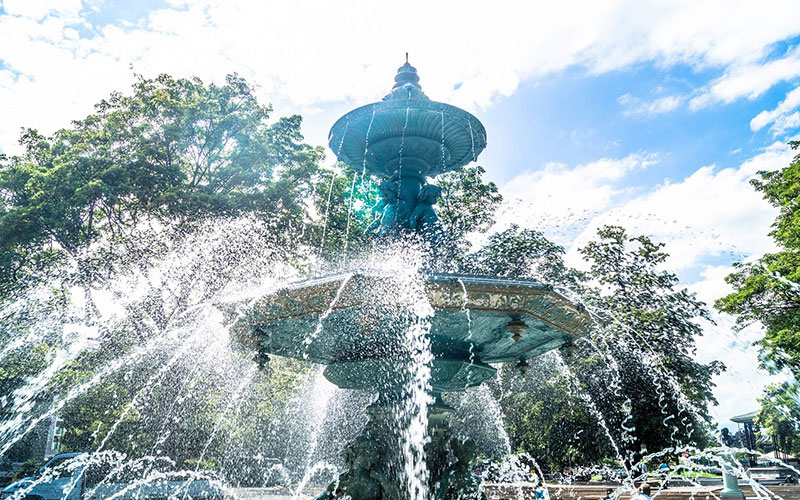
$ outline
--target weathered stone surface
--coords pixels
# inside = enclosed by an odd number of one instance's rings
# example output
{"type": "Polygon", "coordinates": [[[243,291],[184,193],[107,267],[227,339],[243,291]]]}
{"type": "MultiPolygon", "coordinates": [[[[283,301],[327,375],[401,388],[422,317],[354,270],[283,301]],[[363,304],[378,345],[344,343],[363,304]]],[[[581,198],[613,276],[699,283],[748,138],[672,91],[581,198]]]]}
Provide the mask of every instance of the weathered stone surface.
{"type": "MultiPolygon", "coordinates": [[[[376,390],[398,379],[397,369],[408,356],[407,333],[416,318],[408,313],[421,298],[405,289],[405,284],[390,277],[365,274],[343,274],[302,282],[264,298],[234,330],[237,339],[265,354],[305,359],[328,365],[325,377],[342,387],[376,390]]],[[[482,383],[495,373],[488,363],[525,360],[560,346],[583,334],[592,322],[587,313],[547,286],[535,281],[438,274],[425,280],[424,295],[434,310],[434,315],[426,320],[430,327],[428,335],[434,356],[432,385],[439,391],[459,390],[482,383]]]]}

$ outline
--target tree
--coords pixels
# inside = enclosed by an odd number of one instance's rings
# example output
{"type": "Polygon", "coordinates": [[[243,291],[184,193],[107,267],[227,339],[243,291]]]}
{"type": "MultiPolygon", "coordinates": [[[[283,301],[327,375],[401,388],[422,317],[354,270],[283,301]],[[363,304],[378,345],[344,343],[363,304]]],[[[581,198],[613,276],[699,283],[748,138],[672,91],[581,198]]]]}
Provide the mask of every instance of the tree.
{"type": "Polygon", "coordinates": [[[501,372],[500,402],[505,416],[505,424],[514,451],[527,453],[534,457],[541,466],[553,473],[559,472],[570,465],[582,465],[597,464],[614,455],[614,451],[595,416],[591,414],[591,409],[582,398],[576,395],[573,382],[546,360],[536,359],[525,374],[519,373],[516,367],[504,365],[501,372]]]}
{"type": "Polygon", "coordinates": [[[291,235],[305,223],[304,201],[312,192],[309,180],[316,171],[324,152],[302,143],[299,115],[268,122],[271,109],[258,103],[251,86],[235,74],[227,77],[224,85],[204,85],[199,79],[176,79],[163,74],[154,80],[140,78],[129,97],[116,92],[96,106],[96,112],[48,138],[31,129],[24,131],[20,143],[26,148],[22,156],[7,158],[0,165],[0,258],[3,263],[0,284],[3,291],[35,280],[38,273],[70,258],[78,260],[80,279],[91,284],[113,273],[113,268],[149,259],[165,237],[180,237],[202,220],[250,213],[271,221],[283,230],[275,234],[291,235]],[[142,234],[141,229],[148,221],[161,229],[156,236],[142,234]],[[130,247],[144,238],[144,244],[130,247]]]}
{"type": "Polygon", "coordinates": [[[800,453],[800,400],[798,400],[798,389],[796,383],[785,382],[780,384],[774,384],[765,388],[763,396],[759,400],[761,407],[756,418],[756,423],[771,436],[773,444],[777,450],[783,453],[796,455],[800,453]]]}
{"type": "MultiPolygon", "coordinates": [[[[694,359],[696,337],[703,335],[698,319],[711,320],[704,304],[686,289],[678,287],[679,281],[676,275],[659,269],[668,256],[662,249],[664,245],[644,236],[630,237],[622,227],[606,226],[598,229],[598,238],[579,250],[590,266],[589,277],[599,285],[584,296],[600,325],[592,337],[594,345],[586,348],[590,352],[600,345],[607,355],[613,356],[615,367],[609,375],[618,378],[617,384],[609,384],[607,377],[580,376],[592,394],[600,394],[611,429],[634,429],[626,436],[628,440],[647,450],[654,451],[681,444],[702,445],[707,438],[708,405],[717,403],[712,394],[712,377],[725,368],[719,361],[703,365],[694,359]]],[[[575,356],[577,369],[573,370],[579,375],[598,373],[590,367],[596,356],[575,356]]]]}
{"type": "Polygon", "coordinates": [[[467,234],[476,231],[486,231],[493,225],[496,210],[502,200],[497,187],[493,182],[484,182],[482,177],[485,172],[484,168],[480,166],[468,166],[459,170],[442,175],[437,178],[437,184],[442,190],[438,211],[445,231],[454,241],[463,242],[467,234]]]}
{"type": "Polygon", "coordinates": [[[318,217],[318,222],[308,227],[309,242],[323,259],[333,263],[341,263],[343,259],[355,256],[371,245],[372,239],[364,232],[375,216],[372,209],[378,203],[378,195],[376,185],[369,177],[362,177],[362,172],[355,170],[344,164],[340,164],[333,168],[321,168],[317,180],[314,184],[314,207],[318,217]]]}
{"type": "MultiPolygon", "coordinates": [[[[559,432],[597,435],[601,419],[610,432],[582,442],[580,451],[560,451],[553,455],[552,465],[567,466],[567,459],[594,461],[605,458],[636,462],[644,450],[654,451],[681,444],[702,444],[709,437],[706,426],[708,404],[714,404],[712,376],[723,368],[720,363],[700,364],[693,360],[695,337],[703,333],[697,319],[708,319],[708,312],[704,305],[685,289],[679,289],[676,275],[659,269],[667,257],[662,244],[655,244],[647,236],[629,237],[621,227],[601,227],[596,238],[579,251],[589,266],[588,272],[575,271],[563,262],[564,249],[547,240],[541,233],[516,227],[492,235],[486,245],[466,258],[468,273],[535,278],[554,285],[577,300],[582,300],[591,311],[597,326],[589,335],[563,351],[563,368],[549,367],[556,374],[540,375],[546,382],[536,389],[530,387],[504,404],[510,421],[515,423],[510,433],[521,445],[539,449],[547,439],[539,432],[548,426],[543,422],[562,410],[572,415],[559,414],[565,425],[559,432]],[[538,393],[545,400],[560,401],[553,407],[538,404],[538,393]],[[567,392],[560,384],[569,384],[573,388],[567,392]]],[[[514,380],[504,380],[503,394],[513,394],[514,380]]]]}
{"type": "Polygon", "coordinates": [[[580,288],[579,283],[584,279],[581,273],[564,265],[564,248],[547,240],[541,232],[529,229],[520,229],[516,224],[507,229],[491,235],[485,245],[465,258],[461,268],[465,272],[489,276],[520,277],[534,278],[576,291],[580,288]]]}
{"type": "MultiPolygon", "coordinates": [[[[753,263],[735,263],[736,271],[726,277],[726,282],[733,286],[734,292],[716,301],[715,306],[721,311],[736,315],[739,328],[757,322],[765,327],[764,337],[758,341],[762,367],[776,372],[785,369],[790,370],[796,378],[800,378],[800,155],[796,155],[789,166],[780,170],[759,172],[760,179],[753,179],[751,183],[769,203],[779,209],[779,214],[772,226],[770,234],[781,251],[766,254],[753,263]]],[[[791,148],[798,149],[800,142],[792,141],[791,148]]]]}
{"type": "MultiPolygon", "coordinates": [[[[146,279],[144,297],[126,302],[127,312],[119,324],[102,324],[97,350],[83,351],[33,396],[50,403],[53,395],[65,395],[154,338],[197,321],[191,309],[213,298],[232,282],[280,261],[302,266],[307,225],[314,225],[306,208],[317,201],[313,181],[324,153],[302,142],[299,115],[270,121],[270,107],[259,104],[250,85],[234,74],[221,85],[163,75],[153,80],[138,78],[131,95],[115,93],[98,104],[94,113],[47,138],[31,129],[22,132],[23,155],[0,158],[0,329],[13,335],[0,341],[0,345],[22,340],[21,354],[32,361],[26,337],[37,338],[45,351],[55,351],[63,345],[63,324],[80,318],[66,317],[77,284],[85,290],[87,324],[93,323],[92,290],[104,287],[114,292],[114,283],[138,272],[146,279]],[[160,265],[157,275],[166,285],[150,279],[149,270],[160,265]],[[38,306],[39,295],[31,294],[38,286],[48,297],[38,306]],[[50,325],[46,318],[62,318],[50,325]]],[[[63,442],[67,449],[93,449],[109,438],[106,445],[136,453],[148,451],[162,422],[152,420],[165,414],[150,406],[157,393],[131,371],[140,366],[140,375],[153,374],[153,366],[163,367],[183,339],[176,335],[172,346],[135,359],[136,363],[104,374],[102,380],[65,403],[60,413],[68,429],[63,442]]],[[[201,392],[209,398],[184,398],[187,416],[179,421],[196,428],[175,432],[187,445],[171,444],[177,458],[191,458],[204,432],[212,432],[216,386],[201,392]]],[[[30,363],[31,369],[20,375],[0,365],[0,382],[9,393],[42,370],[47,363],[30,363]]],[[[164,401],[178,401],[185,386],[173,386],[171,394],[160,394],[164,401]]],[[[163,375],[180,377],[180,362],[163,375]]],[[[183,379],[190,384],[198,384],[203,372],[183,379]]],[[[14,362],[14,355],[1,360],[14,362]]]]}

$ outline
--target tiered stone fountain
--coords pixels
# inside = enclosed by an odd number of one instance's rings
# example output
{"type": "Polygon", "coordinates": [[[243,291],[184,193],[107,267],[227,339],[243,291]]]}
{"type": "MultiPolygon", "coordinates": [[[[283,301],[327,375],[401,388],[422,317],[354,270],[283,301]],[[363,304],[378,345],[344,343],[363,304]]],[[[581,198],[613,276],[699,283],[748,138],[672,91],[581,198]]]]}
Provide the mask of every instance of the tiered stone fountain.
{"type": "MultiPolygon", "coordinates": [[[[419,297],[410,296],[403,283],[382,273],[354,272],[305,281],[263,298],[234,329],[235,338],[257,350],[263,360],[274,354],[326,364],[325,377],[341,388],[374,391],[379,397],[368,409],[369,423],[344,452],[349,469],[320,496],[325,499],[405,499],[408,495],[401,457],[403,417],[397,418],[420,360],[419,346],[409,346],[408,333],[418,319],[407,313],[419,297]]],[[[426,493],[438,499],[479,498],[483,495],[471,471],[475,455],[475,445],[451,429],[449,420],[454,411],[441,400],[441,392],[464,390],[482,383],[496,374],[492,363],[514,362],[524,366],[530,359],[563,345],[584,333],[591,321],[581,307],[570,302],[550,286],[531,280],[440,274],[430,270],[421,277],[422,291],[434,312],[426,320],[423,348],[429,352],[424,365],[431,373],[425,385],[430,394],[427,434],[430,440],[424,445],[426,493]]],[[[487,145],[484,126],[471,114],[453,106],[432,101],[422,91],[416,69],[407,63],[400,67],[392,90],[382,101],[355,109],[338,120],[330,131],[329,144],[339,160],[381,179],[382,215],[372,228],[379,246],[404,238],[426,239],[435,251],[441,231],[433,205],[441,190],[426,181],[441,173],[456,170],[475,160],[487,145]]]]}

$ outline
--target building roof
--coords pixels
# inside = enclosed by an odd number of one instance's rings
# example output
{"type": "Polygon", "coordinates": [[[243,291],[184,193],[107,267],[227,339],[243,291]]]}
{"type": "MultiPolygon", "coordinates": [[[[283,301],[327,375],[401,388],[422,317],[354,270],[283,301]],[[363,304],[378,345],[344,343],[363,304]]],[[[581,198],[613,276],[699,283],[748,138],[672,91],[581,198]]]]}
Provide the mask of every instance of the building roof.
{"type": "Polygon", "coordinates": [[[731,417],[731,421],[738,423],[753,423],[754,420],[758,413],[758,410],[756,410],[751,412],[737,416],[731,417]]]}

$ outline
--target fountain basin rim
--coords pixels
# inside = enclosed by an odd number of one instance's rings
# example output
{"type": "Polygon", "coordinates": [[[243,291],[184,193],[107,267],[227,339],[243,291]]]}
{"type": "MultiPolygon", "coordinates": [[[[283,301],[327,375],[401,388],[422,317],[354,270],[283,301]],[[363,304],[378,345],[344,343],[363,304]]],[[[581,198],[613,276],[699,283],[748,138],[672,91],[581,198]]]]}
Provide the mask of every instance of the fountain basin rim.
{"type": "MultiPolygon", "coordinates": [[[[373,112],[376,118],[383,111],[392,111],[409,109],[443,113],[447,122],[464,122],[466,127],[471,127],[473,148],[463,154],[461,158],[451,158],[446,168],[438,167],[425,175],[433,177],[445,172],[456,170],[475,160],[480,153],[485,149],[487,142],[487,136],[485,128],[478,118],[469,112],[452,105],[426,99],[394,99],[367,104],[357,108],[340,117],[330,129],[328,137],[328,144],[331,150],[336,153],[339,160],[351,165],[359,166],[364,162],[363,152],[359,152],[357,157],[350,157],[345,151],[341,151],[339,146],[345,138],[346,132],[354,123],[363,122],[364,130],[369,129],[369,124],[373,119],[373,112]]],[[[441,133],[441,128],[436,135],[436,140],[441,133]]],[[[374,175],[383,175],[379,171],[374,175]]]]}
{"type": "MultiPolygon", "coordinates": [[[[570,313],[571,318],[555,321],[543,316],[536,316],[537,320],[550,327],[563,331],[567,323],[572,326],[568,329],[574,337],[582,336],[595,323],[582,304],[573,303],[549,285],[533,279],[521,278],[507,278],[462,274],[437,273],[423,277],[425,293],[436,311],[452,311],[467,310],[476,312],[503,313],[524,318],[528,313],[521,303],[488,304],[469,301],[477,294],[491,294],[537,296],[546,296],[549,301],[559,308],[570,313]]],[[[280,288],[256,301],[249,309],[257,313],[256,317],[244,317],[231,329],[240,343],[256,347],[247,339],[253,337],[248,331],[257,324],[264,325],[322,314],[329,308],[331,312],[351,309],[354,305],[343,300],[323,305],[314,305],[304,302],[309,296],[327,291],[332,296],[341,289],[383,282],[389,284],[398,282],[392,275],[362,269],[344,273],[339,272],[297,282],[280,288]],[[258,314],[270,305],[281,304],[288,300],[302,302],[302,310],[283,307],[283,314],[258,314]]]]}
{"type": "MultiPolygon", "coordinates": [[[[468,281],[471,286],[477,285],[495,292],[510,292],[520,288],[538,292],[555,298],[561,306],[573,309],[589,324],[594,324],[593,320],[581,303],[573,303],[556,290],[553,286],[530,278],[517,278],[491,277],[480,275],[441,273],[435,273],[424,277],[426,288],[436,285],[443,285],[457,283],[461,289],[468,281]]],[[[392,281],[394,276],[387,274],[379,274],[362,269],[349,272],[332,273],[290,284],[279,289],[258,300],[255,305],[271,298],[275,298],[293,292],[320,287],[339,285],[343,279],[375,281],[383,280],[392,281]]],[[[439,310],[445,310],[464,309],[463,304],[456,307],[438,307],[439,310]]],[[[483,310],[492,311],[496,308],[473,307],[469,310],[481,311],[483,310]]],[[[287,318],[303,316],[299,314],[286,316],[287,318]]],[[[333,311],[338,309],[334,303],[333,311]]]]}

